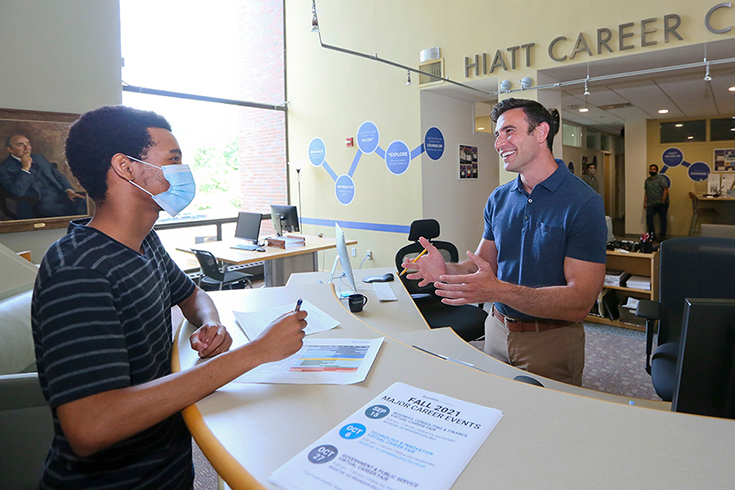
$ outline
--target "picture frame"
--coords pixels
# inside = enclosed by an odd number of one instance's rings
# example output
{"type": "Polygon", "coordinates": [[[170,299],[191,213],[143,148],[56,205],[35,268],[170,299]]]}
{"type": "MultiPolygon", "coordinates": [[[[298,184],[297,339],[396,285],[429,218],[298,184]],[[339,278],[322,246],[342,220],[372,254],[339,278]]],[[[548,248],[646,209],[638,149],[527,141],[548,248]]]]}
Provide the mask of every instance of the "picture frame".
{"type": "Polygon", "coordinates": [[[460,143],[459,148],[459,161],[458,159],[459,169],[458,176],[459,180],[478,179],[478,146],[462,145],[460,143]]]}
{"type": "MultiPolygon", "coordinates": [[[[6,147],[6,137],[20,134],[28,138],[32,147],[32,153],[41,155],[63,175],[77,192],[85,192],[70,170],[65,155],[65,141],[71,124],[78,119],[79,114],[13,109],[0,109],[0,165],[8,164],[10,155],[6,147]]],[[[13,213],[18,209],[17,204],[25,199],[16,199],[23,196],[11,196],[8,190],[3,187],[0,198],[0,233],[8,233],[60,228],[67,228],[69,220],[90,215],[91,200],[87,199],[86,206],[86,214],[77,215],[46,217],[19,218],[13,213]]],[[[33,205],[32,198],[25,201],[33,205]]]]}

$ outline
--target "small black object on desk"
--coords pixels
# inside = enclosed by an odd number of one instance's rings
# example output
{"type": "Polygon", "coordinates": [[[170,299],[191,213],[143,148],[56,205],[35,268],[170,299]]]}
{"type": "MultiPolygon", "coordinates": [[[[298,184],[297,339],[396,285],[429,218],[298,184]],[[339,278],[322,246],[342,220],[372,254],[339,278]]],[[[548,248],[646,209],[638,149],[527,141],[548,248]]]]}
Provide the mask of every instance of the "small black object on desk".
{"type": "Polygon", "coordinates": [[[394,280],[394,275],[391,273],[387,273],[381,276],[373,276],[365,277],[362,279],[364,283],[383,282],[389,282],[394,280]]]}

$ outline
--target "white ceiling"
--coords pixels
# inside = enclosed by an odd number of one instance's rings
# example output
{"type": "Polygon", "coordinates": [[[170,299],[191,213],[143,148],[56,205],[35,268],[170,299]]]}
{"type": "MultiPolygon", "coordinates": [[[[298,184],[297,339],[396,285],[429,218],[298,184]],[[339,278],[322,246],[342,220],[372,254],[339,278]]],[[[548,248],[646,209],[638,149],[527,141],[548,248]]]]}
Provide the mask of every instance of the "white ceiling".
{"type": "MultiPolygon", "coordinates": [[[[704,81],[705,67],[669,70],[657,73],[620,78],[589,83],[590,96],[584,97],[584,84],[562,87],[562,119],[616,134],[623,128],[626,119],[657,119],[668,120],[711,117],[727,117],[735,115],[735,92],[728,91],[729,87],[735,86],[735,61],[710,66],[711,82],[704,81]],[[579,113],[578,108],[587,105],[590,110],[586,113],[579,113]],[[659,114],[660,109],[667,109],[669,113],[659,114]],[[613,105],[625,105],[619,108],[609,107],[613,105]]],[[[589,64],[589,75],[591,79],[606,75],[680,66],[704,61],[704,45],[680,47],[589,64]]],[[[542,75],[556,82],[583,79],[587,76],[587,63],[568,67],[546,70],[542,75]]],[[[735,39],[707,44],[707,59],[711,62],[735,57],[735,39]]]]}
{"type": "MultiPolygon", "coordinates": [[[[656,73],[622,77],[599,81],[592,81],[588,84],[590,96],[584,97],[584,83],[562,86],[562,120],[619,135],[627,119],[653,119],[670,120],[694,118],[735,116],[735,92],[728,91],[729,87],[735,86],[735,61],[711,65],[710,72],[712,81],[704,82],[705,66],[683,69],[677,67],[693,63],[702,63],[705,56],[705,44],[681,47],[599,61],[558,67],[539,72],[539,80],[534,80],[534,86],[586,79],[589,70],[590,81],[597,77],[623,74],[645,70],[667,70],[656,73]],[[587,105],[590,110],[586,113],[579,113],[578,108],[587,105]],[[659,109],[668,109],[668,114],[658,114],[659,109]]],[[[735,38],[706,44],[707,58],[710,62],[735,58],[735,38]]],[[[448,96],[470,101],[483,100],[482,94],[456,86],[437,87],[448,96]]],[[[472,86],[489,92],[497,90],[497,78],[489,77],[473,82],[472,86]]],[[[523,96],[519,90],[514,96],[523,96]]]]}

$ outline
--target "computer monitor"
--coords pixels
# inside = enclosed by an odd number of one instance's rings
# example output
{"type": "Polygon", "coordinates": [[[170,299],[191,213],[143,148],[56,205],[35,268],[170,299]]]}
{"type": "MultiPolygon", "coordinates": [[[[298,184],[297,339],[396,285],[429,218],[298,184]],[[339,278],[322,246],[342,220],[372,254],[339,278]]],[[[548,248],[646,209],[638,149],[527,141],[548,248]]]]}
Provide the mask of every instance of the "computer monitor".
{"type": "Polygon", "coordinates": [[[335,222],[335,230],[336,246],[338,255],[335,259],[329,278],[329,283],[333,280],[338,259],[341,264],[342,268],[351,288],[351,291],[346,293],[340,293],[343,297],[357,292],[357,288],[353,273],[344,235],[343,231],[339,225],[335,222]]]}
{"type": "Polygon", "coordinates": [[[672,402],[672,411],[735,419],[735,366],[733,362],[735,355],[735,299],[686,299],[677,367],[677,381],[672,402]]]}
{"type": "Polygon", "coordinates": [[[278,236],[282,236],[284,232],[299,232],[300,230],[298,218],[298,214],[296,206],[286,205],[271,205],[271,216],[274,228],[278,236]]]}
{"type": "Polygon", "coordinates": [[[237,238],[251,241],[257,244],[259,239],[260,229],[262,216],[260,213],[240,212],[239,211],[235,233],[235,237],[237,238]]]}

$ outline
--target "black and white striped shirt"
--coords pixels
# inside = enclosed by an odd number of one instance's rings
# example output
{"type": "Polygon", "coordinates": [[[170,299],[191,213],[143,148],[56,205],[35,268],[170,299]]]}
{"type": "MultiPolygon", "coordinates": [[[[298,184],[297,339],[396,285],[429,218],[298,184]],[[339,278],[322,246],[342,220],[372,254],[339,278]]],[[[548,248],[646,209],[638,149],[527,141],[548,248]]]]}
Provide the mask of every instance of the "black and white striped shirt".
{"type": "Polygon", "coordinates": [[[35,285],[32,306],[32,321],[39,378],[44,395],[52,409],[55,433],[42,480],[41,488],[105,489],[110,488],[191,488],[193,481],[190,435],[179,413],[132,437],[86,458],[75,455],[61,429],[56,411],[60,405],[105,391],[141,384],[170,374],[172,345],[170,308],[193,294],[195,284],[173,263],[153,230],[142,243],[142,255],[95,229],[85,226],[86,219],[70,223],[69,233],[49,248],[41,264],[35,285]]]}

